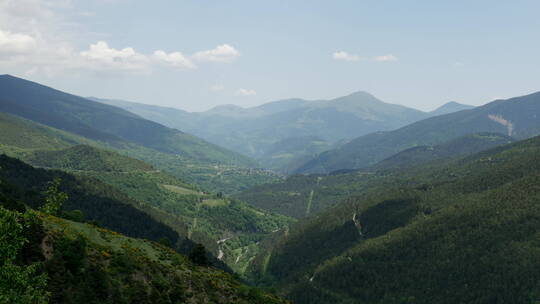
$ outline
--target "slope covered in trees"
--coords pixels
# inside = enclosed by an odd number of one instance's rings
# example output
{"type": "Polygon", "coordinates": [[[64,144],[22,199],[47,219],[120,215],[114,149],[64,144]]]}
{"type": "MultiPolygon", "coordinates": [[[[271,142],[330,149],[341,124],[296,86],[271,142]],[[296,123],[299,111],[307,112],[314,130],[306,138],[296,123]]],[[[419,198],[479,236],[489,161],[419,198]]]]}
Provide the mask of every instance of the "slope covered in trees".
{"type": "Polygon", "coordinates": [[[284,300],[255,288],[246,286],[235,280],[230,274],[206,265],[198,265],[186,257],[161,244],[141,239],[130,238],[120,234],[91,224],[74,222],[56,217],[47,213],[37,212],[24,206],[24,202],[9,196],[20,189],[9,190],[11,186],[2,183],[2,190],[0,198],[0,229],[2,236],[0,243],[2,262],[0,266],[0,300],[4,303],[117,303],[274,303],[288,303],[284,300]]]}
{"type": "Polygon", "coordinates": [[[531,139],[499,147],[463,158],[402,171],[386,172],[387,177],[318,215],[299,222],[288,230],[277,233],[262,246],[266,249],[254,261],[252,270],[261,283],[276,286],[297,303],[522,303],[534,303],[540,295],[540,240],[537,232],[540,228],[540,190],[538,186],[540,170],[540,136],[531,139]]]}
{"type": "Polygon", "coordinates": [[[357,170],[342,170],[329,175],[294,175],[281,182],[259,185],[235,195],[240,199],[260,208],[299,218],[313,215],[335,204],[349,196],[353,195],[376,184],[383,183],[392,186],[391,174],[376,171],[410,170],[414,167],[420,165],[424,166],[435,162],[446,162],[452,158],[460,157],[515,141],[510,136],[494,133],[479,133],[464,136],[435,146],[421,146],[409,149],[392,156],[368,168],[357,170]]]}
{"type": "Polygon", "coordinates": [[[44,202],[44,192],[49,182],[57,178],[61,179],[61,191],[67,193],[69,198],[64,205],[66,211],[80,210],[83,216],[82,220],[92,221],[104,227],[135,237],[157,240],[167,238],[174,244],[182,240],[174,230],[154,219],[147,213],[151,213],[150,206],[145,206],[112,187],[95,179],[86,177],[78,177],[61,171],[53,170],[36,169],[16,159],[0,154],[0,173],[1,185],[5,193],[9,193],[12,198],[23,201],[32,208],[40,208],[44,202]],[[148,209],[148,212],[141,211],[148,209]]]}
{"type": "Polygon", "coordinates": [[[223,251],[222,260],[241,270],[246,261],[257,251],[257,246],[252,246],[267,234],[288,224],[292,219],[266,212],[262,212],[240,201],[229,199],[221,195],[206,192],[144,162],[109,150],[105,150],[97,147],[110,147],[67,132],[57,130],[5,114],[0,114],[0,122],[10,132],[0,134],[0,150],[38,167],[60,169],[92,181],[99,181],[117,193],[121,193],[124,202],[151,215],[153,219],[167,225],[184,238],[188,237],[204,245],[217,256],[223,251]],[[231,238],[226,244],[218,245],[217,241],[226,238],[231,238]],[[249,247],[251,254],[240,254],[249,247]]]}

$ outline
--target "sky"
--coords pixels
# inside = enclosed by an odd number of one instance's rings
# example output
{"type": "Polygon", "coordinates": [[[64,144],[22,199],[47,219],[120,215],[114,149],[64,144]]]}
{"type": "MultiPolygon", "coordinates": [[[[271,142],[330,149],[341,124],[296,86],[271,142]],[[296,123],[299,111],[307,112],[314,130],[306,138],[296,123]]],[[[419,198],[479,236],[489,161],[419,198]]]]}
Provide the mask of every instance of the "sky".
{"type": "Polygon", "coordinates": [[[431,110],[449,101],[480,105],[499,98],[508,98],[540,91],[540,1],[426,0],[387,1],[337,0],[275,0],[271,1],[231,0],[0,0],[0,74],[11,74],[78,95],[117,99],[174,107],[190,111],[203,111],[221,104],[233,104],[248,107],[286,98],[329,99],[360,91],[367,91],[384,101],[424,110],[431,110]]]}

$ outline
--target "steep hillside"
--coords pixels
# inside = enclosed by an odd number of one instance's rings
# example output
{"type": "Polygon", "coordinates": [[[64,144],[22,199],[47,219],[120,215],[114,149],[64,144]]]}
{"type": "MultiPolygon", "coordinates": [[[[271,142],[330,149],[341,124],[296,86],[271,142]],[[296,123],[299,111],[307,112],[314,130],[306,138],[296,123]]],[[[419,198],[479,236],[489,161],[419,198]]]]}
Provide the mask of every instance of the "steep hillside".
{"type": "Polygon", "coordinates": [[[251,188],[234,196],[259,208],[299,218],[315,214],[339,202],[345,198],[384,181],[388,186],[392,186],[392,181],[387,177],[397,170],[416,170],[412,167],[421,165],[426,166],[440,162],[447,162],[452,158],[462,157],[471,154],[509,143],[513,141],[511,137],[494,133],[481,133],[464,136],[435,146],[421,146],[409,149],[392,156],[368,168],[357,170],[345,170],[329,175],[294,175],[281,182],[261,185],[251,188]]]}
{"type": "Polygon", "coordinates": [[[383,160],[368,169],[373,170],[377,170],[401,168],[403,169],[412,167],[426,163],[453,157],[471,154],[492,148],[498,146],[508,144],[516,140],[511,137],[496,133],[474,133],[476,134],[466,135],[435,146],[420,146],[408,149],[398,153],[388,158],[383,160]]]}
{"type": "MultiPolygon", "coordinates": [[[[168,173],[190,184],[197,184],[200,188],[217,192],[232,193],[247,189],[252,186],[279,180],[276,175],[262,169],[241,168],[231,165],[203,163],[178,156],[164,153],[126,142],[117,143],[113,145],[88,139],[78,135],[49,127],[5,113],[0,113],[0,127],[6,132],[0,132],[0,152],[29,161],[36,161],[36,166],[51,167],[40,162],[37,155],[32,154],[36,150],[41,150],[41,154],[58,154],[58,150],[82,144],[116,151],[120,154],[130,156],[131,161],[135,158],[144,160],[153,165],[158,169],[168,173]],[[51,150],[47,153],[43,150],[51,150]]],[[[68,162],[72,165],[81,166],[78,162],[85,161],[77,159],[78,154],[74,153],[68,162]]],[[[57,168],[63,168],[63,164],[58,164],[57,168]]],[[[79,148],[68,151],[76,152],[79,148]]],[[[91,163],[96,166],[97,161],[91,163]]]]}
{"type": "Polygon", "coordinates": [[[540,228],[540,189],[537,185],[540,180],[540,136],[532,139],[499,147],[457,160],[393,173],[334,207],[278,233],[264,245],[267,249],[255,259],[253,270],[267,277],[260,282],[277,286],[296,303],[492,303],[496,302],[533,303],[540,295],[540,240],[537,232],[540,228]]]}
{"type": "MultiPolygon", "coordinates": [[[[24,120],[2,114],[0,120],[11,131],[0,135],[0,150],[38,167],[60,169],[76,175],[98,180],[122,194],[126,202],[151,215],[155,220],[166,224],[184,238],[189,238],[204,245],[217,256],[221,255],[221,260],[241,269],[247,260],[241,259],[236,260],[239,252],[251,246],[250,254],[255,254],[258,246],[252,246],[265,235],[288,224],[292,220],[285,217],[258,210],[245,203],[228,199],[219,194],[211,194],[178,179],[139,160],[121,155],[113,151],[96,148],[103,145],[71,134],[46,127],[24,120]],[[77,141],[87,142],[91,145],[74,145],[77,141]],[[217,243],[224,238],[229,238],[227,244],[217,243]],[[51,150],[39,150],[40,145],[51,150]],[[43,145],[42,141],[52,145],[43,145]],[[13,136],[19,133],[23,136],[13,136]]],[[[251,255],[243,255],[248,260],[251,255]]]]}
{"type": "Polygon", "coordinates": [[[68,199],[64,205],[65,211],[81,210],[82,214],[82,220],[92,221],[104,227],[135,237],[157,240],[167,237],[173,244],[184,241],[174,230],[158,221],[150,216],[152,212],[150,206],[145,206],[112,187],[95,179],[84,177],[78,177],[61,171],[38,169],[32,167],[16,159],[0,155],[0,185],[11,185],[9,192],[14,199],[21,200],[31,207],[38,208],[44,204],[44,193],[48,184],[56,178],[61,178],[60,190],[68,194],[68,199]]]}
{"type": "Polygon", "coordinates": [[[0,195],[0,228],[2,232],[0,257],[2,258],[2,285],[0,298],[6,303],[181,303],[288,303],[283,300],[254,288],[241,284],[230,275],[212,267],[207,266],[201,251],[193,251],[189,259],[160,244],[145,240],[126,237],[118,233],[89,224],[74,222],[31,210],[14,211],[12,207],[25,201],[14,202],[13,198],[5,197],[3,191],[0,195]]]}
{"type": "Polygon", "coordinates": [[[194,134],[211,142],[256,159],[268,168],[284,172],[289,168],[291,160],[312,155],[340,141],[377,131],[391,130],[430,116],[431,114],[408,108],[403,106],[385,103],[365,92],[359,92],[331,100],[308,101],[300,99],[291,99],[272,102],[252,108],[243,108],[232,105],[219,106],[206,112],[193,113],[172,109],[113,100],[93,99],[101,102],[118,106],[148,119],[194,134]],[[280,149],[283,143],[293,141],[298,138],[309,138],[316,137],[321,143],[308,153],[304,146],[286,153],[292,157],[286,157],[270,152],[280,149]]]}
{"type": "Polygon", "coordinates": [[[277,176],[263,170],[254,170],[245,166],[256,165],[247,158],[205,142],[192,136],[141,118],[124,110],[88,100],[10,76],[0,76],[0,112],[0,123],[6,132],[2,131],[0,145],[20,148],[8,152],[6,146],[2,148],[4,152],[14,153],[25,152],[31,149],[57,149],[80,144],[84,144],[112,149],[129,156],[143,160],[188,182],[199,185],[205,189],[230,193],[245,189],[253,185],[276,180],[277,176]],[[22,119],[5,113],[20,115],[29,120],[22,119]]]}
{"type": "Polygon", "coordinates": [[[166,153],[178,154],[201,160],[251,166],[255,165],[250,160],[175,129],[171,129],[145,119],[119,108],[92,101],[18,78],[3,74],[0,78],[0,111],[12,114],[95,140],[110,142],[122,140],[131,142],[166,153]]]}
{"type": "Polygon", "coordinates": [[[394,131],[373,133],[355,139],[339,148],[322,153],[313,159],[307,162],[298,169],[296,173],[328,173],[336,170],[362,168],[372,165],[396,153],[412,147],[424,145],[434,145],[468,134],[482,132],[492,132],[506,134],[515,138],[520,139],[531,137],[540,133],[540,92],[528,95],[504,100],[497,100],[480,107],[472,109],[426,119],[409,125],[394,131]]]}
{"type": "Polygon", "coordinates": [[[51,152],[47,151],[36,151],[27,158],[31,164],[59,168],[68,172],[97,179],[121,191],[131,198],[146,203],[169,217],[163,216],[161,220],[176,229],[185,229],[183,235],[194,241],[204,244],[211,252],[240,272],[246,261],[238,253],[250,246],[253,255],[257,248],[254,244],[273,231],[281,229],[292,222],[289,218],[268,212],[261,211],[241,201],[229,199],[220,194],[205,193],[192,186],[136,160],[121,156],[113,152],[102,151],[88,146],[76,146],[76,147],[51,152]],[[76,159],[82,160],[79,164],[76,159]],[[175,218],[173,222],[170,217],[175,218]]]}
{"type": "Polygon", "coordinates": [[[25,159],[33,165],[41,167],[49,167],[57,169],[77,171],[114,172],[118,173],[141,172],[156,171],[152,166],[142,161],[124,156],[111,151],[99,149],[86,145],[76,145],[71,147],[59,150],[38,150],[31,153],[25,159]]]}

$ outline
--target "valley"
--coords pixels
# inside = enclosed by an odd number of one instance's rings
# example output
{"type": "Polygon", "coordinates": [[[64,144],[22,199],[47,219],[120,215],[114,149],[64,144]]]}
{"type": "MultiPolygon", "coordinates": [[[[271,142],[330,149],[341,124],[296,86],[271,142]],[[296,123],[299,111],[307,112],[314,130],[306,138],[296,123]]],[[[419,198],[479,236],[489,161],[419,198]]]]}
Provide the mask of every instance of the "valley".
{"type": "Polygon", "coordinates": [[[540,304],[540,55],[540,1],[360,1],[266,1],[0,0],[0,304],[540,304]]]}
{"type": "MultiPolygon", "coordinates": [[[[539,94],[492,102],[472,109],[453,102],[430,114],[418,111],[406,122],[386,126],[347,142],[346,136],[332,144],[312,134],[278,140],[279,144],[260,154],[269,156],[266,160],[230,151],[193,136],[142,118],[141,109],[147,109],[149,118],[158,110],[163,114],[170,110],[123,102],[124,110],[8,76],[0,79],[10,93],[0,99],[0,200],[5,216],[22,217],[24,212],[40,220],[32,242],[49,242],[48,250],[23,248],[24,265],[43,264],[40,275],[49,281],[41,287],[56,301],[97,296],[106,301],[132,302],[135,296],[148,299],[173,297],[196,303],[218,301],[222,303],[402,303],[437,303],[474,302],[486,295],[491,299],[524,302],[535,294],[540,277],[532,269],[538,269],[536,228],[540,227],[537,189],[540,124],[533,118],[540,105],[539,94]],[[86,280],[62,279],[57,273],[89,274],[86,280]],[[92,127],[109,114],[118,126],[92,127]],[[68,254],[76,247],[79,257],[74,267],[68,254]],[[130,128],[139,128],[153,138],[128,133],[130,128]],[[487,245],[492,249],[480,262],[476,261],[487,245]],[[42,116],[55,106],[60,116],[42,116]],[[471,286],[475,291],[463,291],[461,286],[471,286]],[[61,201],[60,207],[50,208],[50,204],[61,201]],[[127,267],[135,263],[142,264],[128,271],[127,267]],[[487,267],[496,270],[493,274],[484,271],[487,267]],[[452,277],[441,275],[441,268],[452,277]]],[[[254,109],[219,108],[209,111],[227,117],[274,116],[288,110],[308,111],[331,104],[340,110],[340,101],[348,106],[385,105],[363,92],[332,101],[283,101],[270,103],[254,109]]],[[[402,115],[410,110],[387,105],[402,115]]]]}

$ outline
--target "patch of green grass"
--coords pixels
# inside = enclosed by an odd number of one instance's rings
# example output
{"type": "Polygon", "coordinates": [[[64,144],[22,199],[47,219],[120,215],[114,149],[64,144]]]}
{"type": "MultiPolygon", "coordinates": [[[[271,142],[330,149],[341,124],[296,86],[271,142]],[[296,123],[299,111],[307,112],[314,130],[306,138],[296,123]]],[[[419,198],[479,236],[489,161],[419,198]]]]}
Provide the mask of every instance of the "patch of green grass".
{"type": "Polygon", "coordinates": [[[162,184],[161,186],[167,190],[174,192],[174,193],[183,194],[190,195],[188,194],[199,195],[200,193],[200,192],[190,189],[178,186],[172,185],[162,184]]]}
{"type": "Polygon", "coordinates": [[[226,200],[220,199],[204,199],[202,203],[202,205],[203,205],[211,207],[226,206],[229,204],[226,200]]]}

